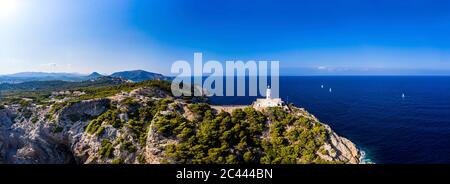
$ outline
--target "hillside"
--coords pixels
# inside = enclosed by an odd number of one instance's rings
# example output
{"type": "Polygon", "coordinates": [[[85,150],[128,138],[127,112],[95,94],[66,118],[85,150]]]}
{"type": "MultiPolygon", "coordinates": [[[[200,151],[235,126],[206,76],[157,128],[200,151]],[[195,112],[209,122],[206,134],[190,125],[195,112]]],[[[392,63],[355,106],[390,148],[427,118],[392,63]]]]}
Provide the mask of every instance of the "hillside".
{"type": "Polygon", "coordinates": [[[89,75],[85,77],[87,78],[90,79],[94,79],[105,76],[97,72],[94,72],[89,75]]]}
{"type": "Polygon", "coordinates": [[[83,81],[77,82],[73,82],[57,80],[51,81],[34,81],[19,83],[15,84],[5,83],[0,84],[0,91],[14,91],[35,90],[33,91],[48,90],[67,89],[92,86],[96,86],[115,85],[127,82],[118,78],[108,77],[101,77],[90,80],[83,81]]]}
{"type": "Polygon", "coordinates": [[[22,73],[18,73],[6,75],[0,75],[0,83],[4,82],[7,83],[16,83],[32,81],[49,81],[56,80],[73,81],[86,80],[88,79],[84,76],[79,74],[71,73],[55,73],[35,72],[20,72],[22,73]]]}
{"type": "Polygon", "coordinates": [[[110,75],[113,77],[117,77],[133,81],[134,82],[139,82],[147,80],[168,80],[169,78],[160,74],[149,72],[141,70],[132,70],[134,71],[129,71],[117,72],[110,75]]]}
{"type": "Polygon", "coordinates": [[[34,81],[19,83],[15,84],[5,83],[0,84],[0,104],[11,103],[16,103],[20,102],[24,98],[33,100],[38,103],[42,103],[51,100],[52,93],[63,91],[75,91],[79,90],[83,91],[90,90],[97,88],[105,87],[110,86],[115,86],[128,83],[124,79],[109,77],[101,77],[95,79],[84,81],[79,82],[59,81],[34,81]]]}
{"type": "Polygon", "coordinates": [[[326,125],[321,123],[315,118],[304,110],[293,106],[286,106],[282,108],[270,108],[258,111],[250,106],[233,110],[231,113],[216,110],[206,103],[192,103],[192,99],[178,99],[171,96],[169,83],[162,81],[146,81],[141,83],[134,83],[86,90],[85,94],[62,101],[57,101],[40,104],[33,101],[24,100],[16,104],[0,105],[0,163],[166,163],[262,163],[266,164],[291,163],[358,163],[360,154],[355,145],[348,140],[337,135],[326,125]]]}

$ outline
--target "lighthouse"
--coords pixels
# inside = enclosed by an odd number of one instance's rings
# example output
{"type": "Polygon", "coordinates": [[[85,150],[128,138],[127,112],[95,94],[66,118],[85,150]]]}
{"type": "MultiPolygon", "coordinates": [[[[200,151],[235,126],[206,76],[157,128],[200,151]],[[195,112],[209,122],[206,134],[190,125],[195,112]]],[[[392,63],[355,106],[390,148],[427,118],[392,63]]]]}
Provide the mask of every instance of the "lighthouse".
{"type": "Polygon", "coordinates": [[[266,90],[266,99],[271,99],[271,90],[269,85],[266,90]]]}
{"type": "Polygon", "coordinates": [[[278,107],[282,106],[284,102],[280,99],[282,98],[272,98],[271,94],[271,90],[270,86],[267,86],[266,93],[266,97],[264,98],[259,98],[253,103],[253,107],[257,109],[261,109],[269,107],[278,107]]]}

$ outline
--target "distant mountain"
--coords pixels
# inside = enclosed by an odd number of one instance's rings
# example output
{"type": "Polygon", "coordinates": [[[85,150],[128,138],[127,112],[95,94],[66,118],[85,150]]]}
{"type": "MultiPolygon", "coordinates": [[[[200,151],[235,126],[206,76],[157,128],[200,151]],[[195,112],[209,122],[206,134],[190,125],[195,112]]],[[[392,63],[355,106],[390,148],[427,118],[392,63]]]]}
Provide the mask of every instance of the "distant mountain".
{"type": "Polygon", "coordinates": [[[54,73],[36,72],[19,72],[21,73],[17,73],[8,75],[5,76],[11,77],[24,78],[28,78],[37,77],[35,78],[42,77],[77,77],[82,76],[82,75],[74,73],[54,73]]]}
{"type": "MultiPolygon", "coordinates": [[[[55,80],[64,81],[69,81],[73,82],[80,81],[90,80],[106,76],[96,72],[94,72],[88,75],[85,75],[73,73],[56,73],[34,72],[23,72],[19,73],[7,75],[0,75],[0,83],[19,83],[35,81],[57,81],[55,80]]],[[[126,71],[118,72],[114,73],[110,76],[132,81],[134,82],[138,82],[146,80],[170,80],[170,77],[167,77],[161,74],[149,72],[142,70],[135,70],[133,71],[126,71]]]]}
{"type": "Polygon", "coordinates": [[[85,77],[87,78],[90,79],[100,78],[98,77],[103,77],[103,75],[102,75],[97,72],[94,72],[89,75],[85,77]]]}
{"type": "Polygon", "coordinates": [[[17,83],[31,81],[45,81],[56,80],[73,81],[77,81],[81,80],[84,76],[80,74],[70,73],[54,73],[34,72],[22,72],[20,73],[12,74],[8,75],[4,75],[0,76],[0,82],[13,83],[17,83]]]}
{"type": "Polygon", "coordinates": [[[41,91],[64,90],[73,89],[75,88],[95,86],[96,87],[107,86],[111,86],[126,83],[126,81],[120,78],[105,76],[101,77],[98,77],[94,79],[82,81],[64,81],[60,80],[44,81],[30,81],[19,83],[0,83],[0,93],[6,91],[41,91]]]}
{"type": "Polygon", "coordinates": [[[167,80],[170,78],[161,74],[149,72],[142,70],[135,70],[131,71],[126,71],[113,73],[111,76],[114,77],[118,77],[124,79],[130,80],[134,82],[138,82],[148,80],[167,80]]]}

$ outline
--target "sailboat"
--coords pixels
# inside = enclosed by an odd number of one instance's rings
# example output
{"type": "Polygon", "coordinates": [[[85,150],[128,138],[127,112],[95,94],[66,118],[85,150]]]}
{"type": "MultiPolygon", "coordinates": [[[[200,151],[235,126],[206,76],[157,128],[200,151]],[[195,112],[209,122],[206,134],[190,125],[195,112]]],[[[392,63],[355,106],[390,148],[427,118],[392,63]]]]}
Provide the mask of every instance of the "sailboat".
{"type": "Polygon", "coordinates": [[[403,92],[402,94],[402,98],[405,98],[405,94],[403,92]]]}
{"type": "Polygon", "coordinates": [[[332,88],[329,88],[329,92],[331,93],[332,92],[332,88]]]}
{"type": "Polygon", "coordinates": [[[321,88],[324,88],[324,85],[321,85],[321,88]]]}

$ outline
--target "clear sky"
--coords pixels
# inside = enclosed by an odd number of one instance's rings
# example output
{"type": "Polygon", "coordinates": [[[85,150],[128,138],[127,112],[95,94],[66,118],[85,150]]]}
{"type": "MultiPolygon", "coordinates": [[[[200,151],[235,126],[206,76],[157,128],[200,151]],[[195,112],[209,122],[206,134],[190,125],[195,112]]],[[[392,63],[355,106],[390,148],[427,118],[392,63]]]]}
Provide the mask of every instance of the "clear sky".
{"type": "Polygon", "coordinates": [[[365,74],[450,74],[450,0],[410,0],[406,1],[378,0],[312,0],[308,1],[226,0],[46,0],[0,0],[0,74],[4,74],[28,71],[63,72],[89,73],[95,71],[107,74],[115,71],[139,69],[169,74],[171,64],[179,59],[193,61],[193,52],[203,52],[205,60],[212,59],[223,61],[233,59],[250,60],[280,60],[281,74],[289,75],[336,74],[350,75],[365,74]]]}

